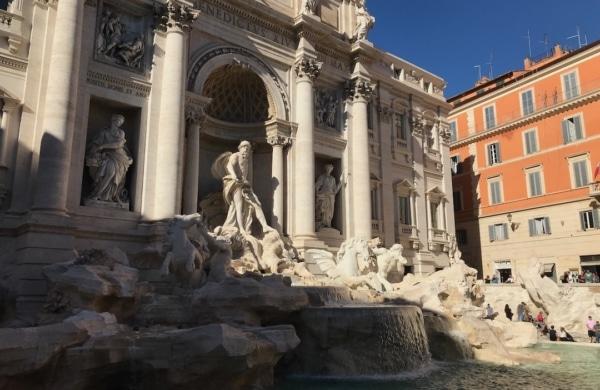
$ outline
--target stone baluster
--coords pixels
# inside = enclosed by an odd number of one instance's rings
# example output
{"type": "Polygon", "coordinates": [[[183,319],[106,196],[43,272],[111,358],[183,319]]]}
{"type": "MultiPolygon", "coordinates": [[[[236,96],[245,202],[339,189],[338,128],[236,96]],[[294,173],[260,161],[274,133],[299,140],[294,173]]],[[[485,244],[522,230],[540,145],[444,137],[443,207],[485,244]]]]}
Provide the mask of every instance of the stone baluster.
{"type": "Polygon", "coordinates": [[[163,67],[162,90],[160,106],[160,117],[158,125],[158,138],[156,155],[158,160],[153,200],[145,211],[147,218],[154,220],[166,219],[178,213],[178,180],[184,128],[184,120],[186,71],[186,45],[187,31],[198,15],[189,6],[182,2],[174,0],[169,0],[166,5],[165,13],[162,17],[160,27],[165,33],[165,51],[163,67]]]}
{"type": "Polygon", "coordinates": [[[185,173],[183,195],[183,213],[187,215],[196,213],[198,209],[199,181],[200,159],[200,130],[206,117],[203,109],[194,109],[190,108],[186,112],[187,127],[186,158],[185,173]]]}
{"type": "Polygon", "coordinates": [[[79,75],[79,60],[81,49],[84,0],[59,0],[57,8],[55,25],[59,26],[54,31],[48,73],[41,139],[39,166],[37,174],[37,184],[34,199],[34,209],[52,211],[62,213],[66,212],[67,200],[69,171],[71,166],[71,146],[73,137],[77,82],[79,75]]]}
{"type": "Polygon", "coordinates": [[[299,240],[310,240],[316,238],[315,227],[315,172],[314,149],[314,92],[313,85],[320,72],[322,64],[313,58],[306,56],[299,59],[295,67],[297,76],[296,87],[296,114],[298,125],[294,147],[295,182],[294,219],[294,239],[299,240]]]}
{"type": "Polygon", "coordinates": [[[273,193],[273,217],[271,222],[271,226],[283,234],[284,208],[284,148],[291,143],[291,140],[287,137],[275,135],[268,137],[267,141],[272,147],[272,187],[273,193]]]}
{"type": "Polygon", "coordinates": [[[353,236],[357,238],[368,239],[372,239],[372,217],[371,213],[369,140],[368,117],[368,103],[374,91],[370,81],[362,76],[358,76],[351,81],[349,93],[353,101],[352,106],[352,133],[350,139],[350,150],[352,150],[351,175],[353,203],[353,236]]]}

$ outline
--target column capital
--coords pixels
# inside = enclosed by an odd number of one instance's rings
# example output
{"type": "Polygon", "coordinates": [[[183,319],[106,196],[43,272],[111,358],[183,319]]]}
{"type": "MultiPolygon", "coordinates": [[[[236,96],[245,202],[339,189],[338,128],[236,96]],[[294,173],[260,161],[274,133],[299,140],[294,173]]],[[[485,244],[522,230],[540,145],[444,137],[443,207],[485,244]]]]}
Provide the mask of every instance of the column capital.
{"type": "Polygon", "coordinates": [[[58,0],[35,0],[34,3],[39,4],[45,6],[57,6],[58,2],[58,0]]]}
{"type": "Polygon", "coordinates": [[[300,79],[310,79],[310,81],[314,81],[319,75],[323,65],[323,63],[316,60],[307,56],[303,56],[296,62],[295,67],[295,71],[297,75],[300,79]]]}
{"type": "Polygon", "coordinates": [[[278,135],[267,136],[267,141],[270,145],[274,147],[276,146],[280,146],[284,147],[292,144],[292,139],[289,137],[278,135]]]}
{"type": "Polygon", "coordinates": [[[201,126],[206,122],[207,116],[203,107],[188,105],[185,109],[185,116],[186,122],[192,124],[196,124],[201,126]]]}
{"type": "Polygon", "coordinates": [[[198,11],[194,10],[187,4],[178,0],[168,0],[165,6],[160,7],[157,11],[158,21],[158,30],[165,32],[173,31],[180,32],[188,30],[199,15],[198,11]]]}
{"type": "Polygon", "coordinates": [[[5,98],[1,100],[3,100],[3,104],[1,110],[6,113],[9,113],[17,109],[18,109],[21,104],[17,101],[12,99],[7,99],[5,98]]]}
{"type": "Polygon", "coordinates": [[[375,91],[375,88],[371,81],[363,77],[358,77],[351,80],[347,81],[345,88],[344,94],[346,99],[355,100],[363,99],[369,101],[372,97],[375,91]]]}

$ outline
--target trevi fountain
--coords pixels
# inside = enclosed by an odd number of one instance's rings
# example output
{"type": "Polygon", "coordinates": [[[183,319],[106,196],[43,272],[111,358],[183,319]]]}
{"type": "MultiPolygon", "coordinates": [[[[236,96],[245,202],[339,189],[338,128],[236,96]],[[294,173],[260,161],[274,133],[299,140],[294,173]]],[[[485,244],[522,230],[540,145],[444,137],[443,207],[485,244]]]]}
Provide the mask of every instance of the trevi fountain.
{"type": "MultiPolygon", "coordinates": [[[[542,382],[548,388],[583,388],[600,380],[584,366],[584,386],[561,362],[575,368],[574,352],[540,345],[533,324],[483,319],[485,305],[522,300],[583,336],[581,312],[600,318],[600,298],[590,290],[561,288],[541,276],[537,259],[518,275],[519,287],[489,292],[463,260],[455,239],[448,143],[450,137],[442,79],[400,58],[378,49],[366,38],[375,21],[363,0],[126,0],[13,0],[0,15],[0,99],[2,103],[0,160],[0,389],[362,389],[531,387],[542,382]]],[[[596,349],[581,352],[597,362],[596,349]]]]}

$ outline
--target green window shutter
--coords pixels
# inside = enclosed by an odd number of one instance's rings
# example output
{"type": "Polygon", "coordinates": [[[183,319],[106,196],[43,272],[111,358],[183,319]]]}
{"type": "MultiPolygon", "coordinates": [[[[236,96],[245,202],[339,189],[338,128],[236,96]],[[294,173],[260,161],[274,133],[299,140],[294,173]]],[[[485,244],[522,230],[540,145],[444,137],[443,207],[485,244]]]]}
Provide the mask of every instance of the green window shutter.
{"type": "Polygon", "coordinates": [[[549,217],[545,217],[544,220],[545,222],[546,234],[551,234],[551,230],[550,221],[549,217]]]}
{"type": "Polygon", "coordinates": [[[529,235],[531,236],[535,236],[535,221],[534,219],[530,219],[528,220],[529,230],[529,235]]]}
{"type": "Polygon", "coordinates": [[[495,233],[494,225],[489,225],[488,227],[489,233],[489,237],[491,242],[495,241],[496,240],[495,233]]]}
{"type": "Polygon", "coordinates": [[[568,124],[569,124],[568,120],[564,120],[563,119],[562,124],[563,143],[566,144],[567,144],[571,142],[569,135],[569,131],[568,124]]]}

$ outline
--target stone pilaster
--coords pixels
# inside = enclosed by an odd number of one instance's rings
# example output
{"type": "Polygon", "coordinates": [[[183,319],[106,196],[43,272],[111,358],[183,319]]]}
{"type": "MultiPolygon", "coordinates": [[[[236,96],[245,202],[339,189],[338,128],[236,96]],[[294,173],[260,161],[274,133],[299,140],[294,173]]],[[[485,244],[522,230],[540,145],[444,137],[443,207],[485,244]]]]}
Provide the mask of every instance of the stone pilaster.
{"type": "Polygon", "coordinates": [[[361,76],[353,78],[348,86],[347,94],[352,100],[352,133],[350,139],[350,150],[352,150],[351,165],[351,182],[353,215],[352,219],[353,231],[353,236],[357,238],[368,239],[372,239],[372,217],[371,213],[369,139],[368,122],[368,104],[373,94],[374,90],[372,85],[369,80],[361,76]]]}
{"type": "Polygon", "coordinates": [[[160,109],[160,117],[157,129],[158,133],[158,139],[156,148],[156,170],[155,185],[144,213],[149,220],[157,220],[169,218],[178,213],[178,187],[179,167],[183,142],[185,99],[184,95],[186,82],[186,51],[187,31],[198,15],[184,2],[169,0],[160,19],[159,29],[165,33],[165,49],[162,78],[160,109]]]}
{"type": "Polygon", "coordinates": [[[299,58],[295,66],[296,78],[296,118],[298,125],[294,147],[295,184],[294,193],[294,240],[310,240],[316,238],[315,227],[315,175],[314,142],[314,81],[319,75],[323,64],[308,56],[304,56],[299,58]]]}
{"type": "Polygon", "coordinates": [[[62,0],[58,3],[55,23],[57,27],[54,31],[48,74],[41,141],[39,164],[34,200],[35,209],[62,213],[66,211],[69,171],[71,164],[71,152],[74,124],[77,82],[79,75],[79,60],[81,49],[82,26],[84,1],[80,0],[62,0]]]}
{"type": "Polygon", "coordinates": [[[275,135],[267,138],[267,142],[272,146],[272,180],[273,202],[273,217],[270,225],[281,233],[283,233],[284,211],[284,157],[284,148],[291,144],[291,139],[283,136],[275,135]]]}
{"type": "Polygon", "coordinates": [[[188,215],[198,212],[198,206],[199,182],[200,160],[199,152],[200,148],[200,130],[206,118],[204,111],[200,109],[187,108],[186,111],[187,131],[185,175],[183,193],[183,213],[188,215]]]}
{"type": "Polygon", "coordinates": [[[16,132],[17,130],[15,125],[17,114],[19,111],[19,104],[15,101],[5,99],[2,108],[2,117],[0,125],[0,209],[4,207],[9,195],[11,171],[10,162],[11,148],[16,151],[16,132]]]}

